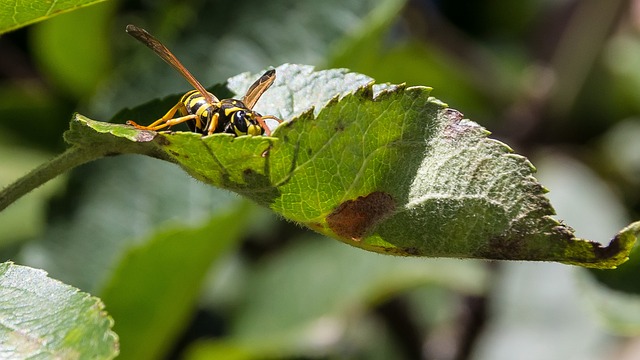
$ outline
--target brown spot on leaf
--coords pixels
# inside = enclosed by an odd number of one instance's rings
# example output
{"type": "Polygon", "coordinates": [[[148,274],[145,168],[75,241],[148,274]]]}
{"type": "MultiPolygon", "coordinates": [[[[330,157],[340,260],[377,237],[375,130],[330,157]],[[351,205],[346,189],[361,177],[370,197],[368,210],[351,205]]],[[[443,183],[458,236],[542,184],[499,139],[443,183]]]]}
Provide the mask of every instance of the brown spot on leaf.
{"type": "Polygon", "coordinates": [[[574,230],[566,225],[565,224],[561,224],[553,228],[554,232],[560,235],[567,241],[571,241],[575,240],[574,234],[574,230]]]}
{"type": "Polygon", "coordinates": [[[148,142],[152,141],[155,137],[156,133],[151,131],[140,131],[136,134],[135,138],[135,142],[148,142]]]}
{"type": "Polygon", "coordinates": [[[482,127],[474,123],[467,121],[463,121],[463,114],[455,109],[445,109],[443,116],[446,120],[445,122],[446,124],[443,130],[443,135],[447,138],[455,139],[460,138],[463,134],[467,133],[472,130],[476,130],[482,127]]]}
{"type": "Polygon", "coordinates": [[[327,216],[327,223],[333,232],[342,238],[351,239],[357,241],[361,240],[374,225],[394,211],[396,206],[394,199],[388,193],[377,191],[365,196],[358,197],[356,200],[348,200],[339,205],[331,214],[327,216]]]}
{"type": "Polygon", "coordinates": [[[175,157],[180,157],[181,155],[181,154],[173,150],[168,151],[175,157]]]}
{"type": "Polygon", "coordinates": [[[522,259],[527,257],[526,248],[524,245],[524,238],[516,234],[513,234],[509,237],[502,235],[491,237],[489,241],[489,249],[483,249],[476,254],[478,257],[497,260],[509,260],[522,259]]]}
{"type": "Polygon", "coordinates": [[[621,249],[620,238],[617,234],[611,241],[608,246],[603,246],[601,243],[591,242],[592,248],[593,246],[594,253],[597,259],[609,259],[614,257],[619,254],[623,250],[621,249]]]}
{"type": "Polygon", "coordinates": [[[166,136],[165,136],[158,134],[156,137],[158,144],[162,146],[169,146],[171,143],[166,136]]]}
{"type": "Polygon", "coordinates": [[[458,123],[463,119],[464,115],[459,111],[454,109],[448,108],[443,111],[445,112],[444,116],[447,117],[448,121],[451,123],[458,123]]]}
{"type": "Polygon", "coordinates": [[[408,255],[417,256],[420,254],[420,250],[416,247],[407,247],[402,249],[404,253],[408,255]]]}

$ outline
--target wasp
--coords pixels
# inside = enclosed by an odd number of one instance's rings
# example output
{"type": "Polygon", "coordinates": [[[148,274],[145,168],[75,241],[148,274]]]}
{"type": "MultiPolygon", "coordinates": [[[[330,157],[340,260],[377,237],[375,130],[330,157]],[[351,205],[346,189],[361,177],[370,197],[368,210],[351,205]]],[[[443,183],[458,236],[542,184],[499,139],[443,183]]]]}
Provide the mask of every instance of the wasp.
{"type": "Polygon", "coordinates": [[[138,129],[155,131],[186,122],[191,131],[205,135],[210,135],[214,133],[229,133],[237,136],[244,135],[271,135],[271,132],[264,119],[273,119],[279,123],[283,121],[272,115],[264,116],[252,110],[256,103],[263,94],[273,83],[276,77],[275,70],[268,70],[255,82],[251,86],[241,100],[233,99],[219,99],[204,88],[201,84],[163,44],[145,30],[134,25],[127,25],[126,32],[151,49],[161,58],[181,74],[195,89],[184,94],[177,104],[172,107],[164,116],[147,126],[140,125],[131,120],[126,123],[138,129]],[[178,113],[179,117],[173,117],[178,113]]]}

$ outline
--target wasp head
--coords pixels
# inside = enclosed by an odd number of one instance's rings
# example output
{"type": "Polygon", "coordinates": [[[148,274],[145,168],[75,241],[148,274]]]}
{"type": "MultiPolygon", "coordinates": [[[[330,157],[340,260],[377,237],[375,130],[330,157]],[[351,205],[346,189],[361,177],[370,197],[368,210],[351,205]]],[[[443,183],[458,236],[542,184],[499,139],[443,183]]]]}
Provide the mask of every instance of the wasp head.
{"type": "Polygon", "coordinates": [[[239,136],[242,135],[260,135],[264,134],[265,130],[259,123],[258,118],[260,115],[253,111],[249,110],[236,110],[231,117],[231,124],[234,130],[235,134],[239,136]]]}

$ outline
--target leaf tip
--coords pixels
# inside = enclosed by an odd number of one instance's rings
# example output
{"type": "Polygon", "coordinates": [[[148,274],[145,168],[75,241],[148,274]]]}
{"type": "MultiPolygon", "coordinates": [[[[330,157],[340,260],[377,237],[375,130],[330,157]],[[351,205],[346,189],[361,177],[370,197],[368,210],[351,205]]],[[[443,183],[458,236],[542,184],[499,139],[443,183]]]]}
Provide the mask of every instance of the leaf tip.
{"type": "Polygon", "coordinates": [[[606,246],[598,242],[574,238],[569,240],[573,243],[577,245],[568,249],[570,253],[567,256],[568,260],[563,262],[574,265],[592,268],[603,269],[615,269],[627,261],[632,251],[637,244],[637,240],[640,235],[640,221],[629,225],[618,233],[606,246]]]}

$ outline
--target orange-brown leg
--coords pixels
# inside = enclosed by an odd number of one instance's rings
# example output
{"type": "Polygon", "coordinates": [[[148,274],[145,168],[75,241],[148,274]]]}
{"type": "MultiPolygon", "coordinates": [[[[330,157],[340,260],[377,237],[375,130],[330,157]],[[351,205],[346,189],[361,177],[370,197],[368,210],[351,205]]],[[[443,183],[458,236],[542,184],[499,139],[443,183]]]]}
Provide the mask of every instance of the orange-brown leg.
{"type": "Polygon", "coordinates": [[[145,130],[149,130],[156,131],[168,127],[179,124],[184,122],[195,118],[195,115],[189,115],[176,118],[172,117],[179,111],[184,113],[184,103],[179,102],[171,108],[165,115],[151,124],[147,126],[140,125],[135,122],[131,120],[127,121],[127,124],[131,125],[138,129],[145,130]]]}
{"type": "Polygon", "coordinates": [[[268,127],[263,119],[263,117],[259,116],[257,116],[256,119],[261,127],[263,128],[266,135],[267,136],[271,136],[271,131],[269,127],[268,127]]]}

